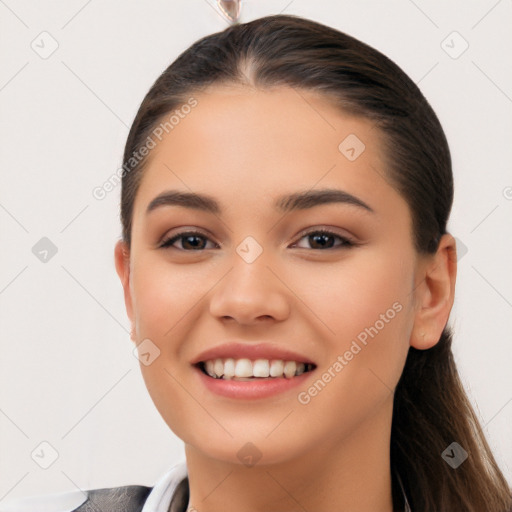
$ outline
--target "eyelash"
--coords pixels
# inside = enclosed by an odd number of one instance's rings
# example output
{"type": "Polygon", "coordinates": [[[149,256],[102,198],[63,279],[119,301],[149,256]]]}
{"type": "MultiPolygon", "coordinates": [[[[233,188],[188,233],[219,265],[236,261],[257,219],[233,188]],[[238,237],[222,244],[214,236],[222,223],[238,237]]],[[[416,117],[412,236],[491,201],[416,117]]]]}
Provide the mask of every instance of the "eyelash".
{"type": "MultiPolygon", "coordinates": [[[[298,241],[309,236],[316,235],[328,235],[340,239],[343,244],[325,249],[309,249],[312,250],[323,250],[346,249],[352,248],[357,244],[348,238],[324,229],[317,229],[301,233],[298,241]]],[[[202,233],[197,231],[183,231],[163,241],[159,248],[171,248],[186,252],[199,252],[207,249],[190,250],[173,247],[172,246],[175,242],[188,236],[197,236],[208,240],[208,237],[202,233]]]]}

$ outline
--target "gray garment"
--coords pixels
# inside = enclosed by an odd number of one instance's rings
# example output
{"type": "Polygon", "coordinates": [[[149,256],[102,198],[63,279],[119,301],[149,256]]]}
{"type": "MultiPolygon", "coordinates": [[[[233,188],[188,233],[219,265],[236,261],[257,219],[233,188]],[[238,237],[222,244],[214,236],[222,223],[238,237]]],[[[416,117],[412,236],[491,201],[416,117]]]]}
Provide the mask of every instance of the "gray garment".
{"type": "Polygon", "coordinates": [[[124,486],[111,488],[96,489],[87,491],[87,500],[72,512],[141,512],[145,502],[152,488],[150,487],[135,485],[124,486]]]}
{"type": "Polygon", "coordinates": [[[188,476],[179,482],[175,490],[169,506],[168,512],[186,512],[189,504],[189,489],[188,476]]]}

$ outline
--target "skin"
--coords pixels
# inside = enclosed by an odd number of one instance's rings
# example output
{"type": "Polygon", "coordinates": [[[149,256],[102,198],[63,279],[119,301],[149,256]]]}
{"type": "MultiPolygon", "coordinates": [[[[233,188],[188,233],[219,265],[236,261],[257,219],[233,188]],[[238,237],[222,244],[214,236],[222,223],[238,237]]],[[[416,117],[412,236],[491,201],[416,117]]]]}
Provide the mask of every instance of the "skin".
{"type": "MultiPolygon", "coordinates": [[[[185,444],[190,488],[190,505],[200,512],[241,511],[343,510],[349,512],[392,511],[389,447],[394,389],[401,375],[409,346],[425,350],[437,343],[453,305],[456,270],[455,241],[451,235],[443,235],[436,255],[420,256],[414,251],[410,213],[407,203],[387,181],[381,151],[379,131],[369,121],[335,110],[323,96],[286,87],[267,90],[238,86],[215,86],[197,95],[198,105],[151,151],[150,160],[135,199],[131,249],[120,240],[115,247],[115,265],[124,289],[125,306],[133,328],[132,340],[137,344],[148,337],[160,349],[160,356],[141,370],[149,392],[164,421],[185,444]],[[203,386],[189,364],[200,352],[230,339],[254,343],[263,341],[290,348],[310,358],[318,367],[304,386],[270,398],[248,401],[214,395],[203,386]],[[373,208],[374,214],[348,204],[326,204],[284,215],[273,208],[273,199],[283,194],[321,188],[338,188],[353,194],[373,208]],[[403,307],[308,404],[300,404],[296,394],[307,389],[347,350],[356,337],[397,302],[403,307]],[[163,206],[146,215],[146,207],[155,196],[168,189],[210,194],[222,205],[220,216],[177,206],[163,206]],[[354,240],[356,246],[324,249],[301,232],[321,227],[354,240]],[[186,250],[186,240],[179,238],[171,249],[158,247],[163,238],[194,228],[204,233],[202,251],[186,250]],[[367,147],[355,161],[349,161],[337,147],[350,134],[355,134],[367,147]],[[246,236],[252,236],[264,250],[250,265],[235,250],[246,236]],[[252,442],[262,455],[252,468],[243,464],[236,454],[248,442],[252,442]]],[[[342,242],[334,236],[327,241],[337,246],[342,242]]]]}

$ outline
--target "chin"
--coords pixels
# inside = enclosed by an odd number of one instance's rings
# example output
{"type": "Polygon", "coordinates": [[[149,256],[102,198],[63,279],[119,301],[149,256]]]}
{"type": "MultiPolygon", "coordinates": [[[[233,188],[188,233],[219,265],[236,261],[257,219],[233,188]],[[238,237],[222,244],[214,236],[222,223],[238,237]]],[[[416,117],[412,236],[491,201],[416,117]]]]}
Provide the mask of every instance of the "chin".
{"type": "Polygon", "coordinates": [[[270,436],[266,435],[273,430],[265,427],[265,434],[258,433],[241,427],[238,432],[230,430],[234,437],[229,436],[225,431],[219,432],[214,435],[210,432],[198,432],[192,437],[189,430],[185,439],[180,436],[189,447],[203,456],[223,463],[239,465],[242,467],[267,466],[286,463],[304,454],[307,449],[306,444],[274,432],[270,436]]]}

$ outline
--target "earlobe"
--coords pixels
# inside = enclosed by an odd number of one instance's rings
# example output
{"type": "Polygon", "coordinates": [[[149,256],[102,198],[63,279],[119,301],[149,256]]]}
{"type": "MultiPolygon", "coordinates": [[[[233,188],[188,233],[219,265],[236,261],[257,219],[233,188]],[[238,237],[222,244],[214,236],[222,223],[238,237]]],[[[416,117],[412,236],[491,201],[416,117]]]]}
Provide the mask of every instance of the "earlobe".
{"type": "Polygon", "coordinates": [[[421,272],[417,277],[415,291],[417,305],[413,330],[411,334],[410,345],[420,350],[428,349],[437,344],[446,325],[454,302],[455,286],[457,267],[456,249],[455,240],[452,235],[446,234],[441,237],[436,254],[421,264],[421,272]]]}
{"type": "Polygon", "coordinates": [[[125,241],[120,240],[116,243],[115,248],[114,255],[116,271],[120,279],[123,288],[126,311],[132,325],[130,337],[134,341],[133,313],[133,309],[130,286],[130,251],[125,241]]]}

